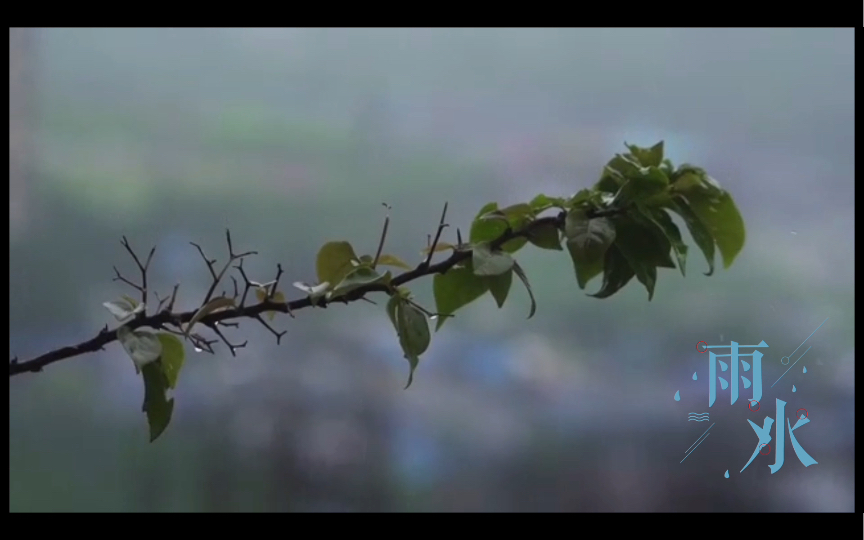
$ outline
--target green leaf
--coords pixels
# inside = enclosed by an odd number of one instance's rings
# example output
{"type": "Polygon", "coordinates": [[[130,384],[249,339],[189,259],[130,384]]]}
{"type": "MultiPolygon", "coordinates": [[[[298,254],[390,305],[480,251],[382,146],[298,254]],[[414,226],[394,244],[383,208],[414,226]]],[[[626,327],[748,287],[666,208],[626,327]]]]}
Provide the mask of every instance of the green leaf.
{"type": "Polygon", "coordinates": [[[694,241],[703,253],[709,266],[709,271],[704,275],[711,276],[714,270],[715,243],[711,233],[706,226],[694,212],[687,201],[682,196],[677,196],[669,204],[669,208],[677,213],[683,218],[694,241]]]}
{"type": "Polygon", "coordinates": [[[406,389],[410,386],[413,380],[413,374],[419,362],[419,356],[425,352],[430,344],[431,338],[428,322],[424,313],[401,296],[393,295],[388,302],[387,308],[388,314],[396,329],[398,337],[406,359],[409,361],[410,371],[406,389]]]}
{"type": "Polygon", "coordinates": [[[674,251],[678,262],[678,266],[683,276],[685,276],[686,257],[688,250],[687,246],[683,241],[680,231],[669,215],[665,210],[656,210],[640,207],[639,210],[643,218],[647,220],[655,226],[657,231],[663,235],[674,251]]]}
{"type": "Polygon", "coordinates": [[[659,167],[663,161],[664,147],[664,142],[661,141],[650,148],[643,148],[633,145],[625,144],[629,149],[631,154],[641,163],[643,167],[659,167]]]}
{"type": "Polygon", "coordinates": [[[389,270],[383,274],[380,274],[371,268],[364,266],[360,266],[351,271],[332,291],[332,296],[344,294],[359,287],[375,283],[388,283],[392,276],[389,270]]]}
{"type": "Polygon", "coordinates": [[[514,262],[513,270],[523,283],[524,284],[529,295],[531,305],[528,317],[529,320],[535,314],[536,310],[536,302],[530,284],[524,271],[518,263],[514,262]]]}
{"type": "Polygon", "coordinates": [[[568,203],[568,207],[573,207],[580,204],[593,201],[598,192],[587,189],[582,189],[571,197],[568,203]]]}
{"type": "Polygon", "coordinates": [[[550,208],[555,207],[564,208],[566,205],[566,201],[562,198],[545,196],[547,195],[539,194],[529,204],[532,210],[535,215],[550,208]]]}
{"type": "Polygon", "coordinates": [[[661,234],[657,234],[645,226],[635,221],[629,216],[621,216],[614,219],[616,234],[615,244],[625,258],[637,278],[647,289],[650,301],[653,297],[657,276],[656,267],[675,268],[669,253],[671,247],[669,241],[661,234]]]}
{"type": "Polygon", "coordinates": [[[182,341],[172,334],[162,332],[156,335],[161,343],[162,350],[159,363],[164,374],[169,388],[176,388],[177,380],[185,358],[185,353],[182,341]]]}
{"type": "Polygon", "coordinates": [[[387,254],[382,254],[378,260],[378,265],[383,265],[401,268],[408,270],[412,270],[412,267],[397,257],[393,255],[387,254]]]}
{"type": "Polygon", "coordinates": [[[150,363],[141,368],[145,389],[145,395],[142,410],[147,416],[150,434],[150,442],[152,442],[162,434],[170,422],[173,411],[174,399],[167,399],[167,390],[170,386],[165,374],[158,363],[150,363]]]}
{"type": "Polygon", "coordinates": [[[538,247],[551,250],[562,250],[560,238],[560,231],[558,227],[551,223],[544,223],[530,229],[527,236],[529,242],[538,247]]]}
{"type": "MultiPolygon", "coordinates": [[[[496,202],[492,202],[487,204],[482,208],[472,223],[469,236],[470,244],[476,244],[482,242],[490,242],[498,238],[505,233],[509,225],[511,229],[518,230],[525,226],[528,221],[525,217],[515,217],[511,218],[505,215],[501,217],[507,217],[507,221],[500,219],[482,219],[486,215],[499,209],[496,202]]],[[[527,239],[523,237],[517,237],[506,242],[501,246],[502,250],[509,253],[513,253],[517,251],[527,243],[527,239]]]]}
{"type": "Polygon", "coordinates": [[[512,269],[501,274],[489,276],[486,277],[489,289],[499,308],[503,307],[512,284],[512,269]]]}
{"type": "Polygon", "coordinates": [[[316,263],[316,270],[319,283],[329,282],[332,286],[340,283],[351,271],[359,265],[359,260],[350,243],[343,241],[327,242],[318,252],[316,263]]]}
{"type": "Polygon", "coordinates": [[[514,263],[514,259],[506,253],[496,251],[492,252],[487,242],[482,242],[473,246],[472,257],[472,262],[475,275],[482,276],[493,276],[502,274],[509,271],[512,267],[514,263]]]}
{"type": "Polygon", "coordinates": [[[639,175],[641,167],[632,157],[618,154],[608,162],[604,168],[600,179],[595,185],[595,189],[601,191],[609,193],[617,193],[627,180],[631,178],[639,175]]]}
{"type": "Polygon", "coordinates": [[[124,325],[117,328],[117,338],[121,345],[133,361],[137,372],[144,366],[154,362],[159,358],[162,352],[162,346],[160,341],[157,336],[153,332],[142,330],[137,330],[133,331],[124,325]]]}
{"type": "Polygon", "coordinates": [[[614,243],[606,252],[603,269],[604,274],[601,289],[596,294],[588,295],[597,298],[607,298],[614,294],[626,285],[635,275],[627,260],[621,253],[617,246],[614,243]]]}
{"type": "Polygon", "coordinates": [[[194,325],[207,315],[216,311],[235,307],[235,304],[233,298],[223,297],[218,297],[211,300],[197,311],[189,322],[184,333],[186,337],[188,337],[194,325]]]}
{"type": "Polygon", "coordinates": [[[584,210],[576,208],[570,211],[565,220],[565,235],[567,239],[567,247],[574,265],[577,281],[580,289],[584,289],[588,281],[603,271],[605,253],[616,237],[616,232],[613,222],[607,217],[588,218],[584,210]]]}
{"type": "Polygon", "coordinates": [[[731,196],[726,191],[714,192],[708,190],[688,191],[685,195],[693,212],[706,227],[711,234],[722,256],[724,268],[728,269],[742,249],[745,241],[745,228],[743,220],[731,196]]]}
{"type": "Polygon", "coordinates": [[[436,304],[436,311],[439,315],[436,325],[436,331],[440,329],[448,315],[453,315],[456,310],[476,300],[489,290],[488,281],[483,277],[474,274],[473,267],[469,258],[465,266],[458,268],[452,268],[443,274],[436,274],[433,279],[433,292],[436,304]]]}
{"type": "Polygon", "coordinates": [[[646,201],[651,198],[654,198],[666,192],[669,185],[669,180],[665,173],[657,167],[648,167],[641,170],[639,174],[627,180],[621,188],[614,200],[622,205],[629,203],[646,201]]]}

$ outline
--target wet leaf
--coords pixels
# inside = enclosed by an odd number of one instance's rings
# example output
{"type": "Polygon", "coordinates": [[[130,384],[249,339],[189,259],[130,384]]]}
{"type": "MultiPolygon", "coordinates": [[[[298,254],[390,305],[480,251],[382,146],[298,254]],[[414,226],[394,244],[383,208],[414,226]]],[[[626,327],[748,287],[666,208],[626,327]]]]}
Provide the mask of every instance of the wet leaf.
{"type": "Polygon", "coordinates": [[[628,283],[635,275],[629,264],[614,243],[606,252],[603,270],[603,283],[600,290],[595,294],[589,296],[600,298],[606,298],[616,293],[628,283]]]}
{"type": "Polygon", "coordinates": [[[452,268],[443,274],[436,274],[433,278],[433,292],[436,304],[436,310],[439,315],[436,325],[437,332],[449,317],[445,315],[453,315],[456,310],[476,300],[488,291],[489,285],[485,278],[474,274],[473,267],[469,258],[465,266],[458,268],[452,268]]]}
{"type": "Polygon", "coordinates": [[[676,196],[669,204],[669,208],[677,213],[683,218],[694,241],[703,253],[709,266],[709,271],[704,275],[711,276],[714,270],[715,248],[715,243],[711,233],[706,226],[693,211],[686,199],[680,196],[676,196]]]}
{"type": "Polygon", "coordinates": [[[657,276],[656,267],[675,268],[669,253],[671,249],[669,241],[659,231],[655,234],[653,230],[633,219],[629,215],[616,217],[614,221],[616,232],[615,246],[619,249],[637,278],[647,289],[650,301],[653,297],[657,276]]]}
{"type": "Polygon", "coordinates": [[[578,286],[583,290],[591,279],[602,272],[605,258],[605,253],[616,237],[616,232],[612,221],[607,217],[588,218],[584,210],[576,208],[570,211],[565,219],[565,236],[567,240],[567,247],[574,265],[578,286]]]}
{"type": "Polygon", "coordinates": [[[680,231],[666,211],[662,210],[654,210],[643,208],[638,209],[642,216],[653,224],[658,232],[663,235],[674,251],[678,262],[678,266],[683,276],[685,276],[686,257],[688,251],[688,247],[683,241],[680,231]]]}
{"type": "Polygon", "coordinates": [[[693,212],[709,231],[721,254],[723,260],[724,268],[728,269],[743,248],[745,241],[745,228],[743,220],[731,196],[725,191],[698,190],[688,192],[684,195],[688,201],[693,212]]]}

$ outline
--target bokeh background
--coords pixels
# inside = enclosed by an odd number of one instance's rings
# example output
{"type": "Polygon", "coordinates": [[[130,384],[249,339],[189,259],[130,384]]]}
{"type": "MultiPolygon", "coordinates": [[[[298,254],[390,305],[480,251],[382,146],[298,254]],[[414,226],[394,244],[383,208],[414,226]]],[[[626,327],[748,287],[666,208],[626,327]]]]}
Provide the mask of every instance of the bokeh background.
{"type": "MultiPolygon", "coordinates": [[[[676,270],[662,271],[653,301],[635,280],[614,297],[599,301],[577,287],[568,256],[527,246],[518,254],[539,302],[537,315],[527,321],[528,298],[518,281],[501,311],[488,296],[463,310],[434,337],[409,389],[402,391],[409,370],[381,301],[298,312],[296,320],[279,315],[274,325],[287,331],[281,346],[255,321],[245,321],[228,336],[251,343],[233,358],[221,344],[215,356],[188,349],[171,424],[161,438],[149,445],[141,379],[118,345],[10,379],[10,511],[852,511],[854,486],[854,107],[853,29],[11,29],[10,39],[10,356],[28,357],[89,338],[112,317],[101,304],[130,291],[113,278],[112,265],[134,278],[134,266],[118,241],[124,234],[140,252],[157,245],[150,281],[162,297],[180,282],[179,308],[195,307],[209,284],[206,268],[190,240],[224,263],[224,230],[230,227],[236,248],[260,252],[244,264],[253,279],[268,282],[281,262],[287,296],[301,296],[289,283],[314,280],[314,257],[324,241],[345,239],[364,252],[374,252],[388,203],[392,206],[388,250],[414,263],[449,200],[449,242],[489,200],[512,205],[540,193],[567,196],[595,182],[604,163],[628,142],[648,146],[663,139],[671,161],[698,163],[731,192],[747,224],[747,245],[732,268],[706,278],[707,264],[692,243],[686,279],[676,270]],[[758,414],[747,411],[746,391],[734,406],[724,391],[710,410],[707,406],[707,356],[696,352],[696,343],[727,344],[733,339],[745,345],[765,340],[763,404],[758,414]],[[794,455],[787,431],[784,467],[772,476],[773,451],[739,473],[758,443],[748,419],[760,425],[777,398],[787,401],[787,413],[806,407],[811,421],[795,437],[819,464],[805,468],[794,455]],[[788,373],[780,361],[828,318],[793,358],[812,347],[788,373]],[[713,422],[710,436],[681,463],[686,451],[713,422]],[[710,412],[710,423],[687,422],[688,412],[710,412]]],[[[430,278],[412,287],[420,301],[433,308],[430,278]]]]}

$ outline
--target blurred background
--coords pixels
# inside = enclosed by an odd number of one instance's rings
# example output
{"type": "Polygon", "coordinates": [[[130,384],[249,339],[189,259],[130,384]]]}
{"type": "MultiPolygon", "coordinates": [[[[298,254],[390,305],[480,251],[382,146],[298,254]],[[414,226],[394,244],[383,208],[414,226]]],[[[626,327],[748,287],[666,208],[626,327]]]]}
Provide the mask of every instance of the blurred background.
{"type": "MultiPolygon", "coordinates": [[[[10,379],[10,511],[853,511],[854,479],[854,108],[853,29],[10,29],[10,355],[26,358],[92,337],[105,323],[117,324],[101,304],[131,290],[113,279],[112,264],[134,279],[134,265],[118,241],[123,234],[141,253],[156,245],[150,283],[162,297],[179,281],[178,309],[196,308],[210,281],[192,240],[224,264],[224,230],[230,227],[236,249],[260,252],[243,263],[252,280],[271,281],[280,262],[289,299],[303,295],[288,284],[314,280],[314,255],[326,240],[349,240],[361,252],[375,252],[388,202],[392,207],[387,250],[414,264],[449,200],[447,241],[453,242],[485,202],[521,203],[540,193],[565,197],[596,182],[605,163],[628,142],[646,147],[664,139],[670,160],[701,165],[733,194],[747,225],[747,245],[731,269],[706,277],[707,264],[692,242],[686,279],[676,270],[661,271],[653,301],[636,281],[605,301],[585,296],[600,288],[599,277],[580,292],[568,255],[527,246],[517,254],[538,298],[538,313],[527,322],[528,296],[517,282],[501,311],[488,296],[466,308],[434,335],[408,390],[402,391],[409,371],[382,300],[276,317],[275,328],[288,331],[280,346],[255,320],[227,330],[229,338],[250,343],[234,357],[220,343],[214,356],[188,348],[171,424],[159,440],[149,445],[141,379],[119,345],[10,379]],[[747,411],[748,390],[731,406],[727,389],[707,408],[707,355],[696,352],[696,343],[727,344],[764,341],[762,409],[747,411]],[[785,465],[772,476],[773,451],[742,470],[759,442],[749,423],[775,417],[775,399],[785,400],[787,417],[806,407],[811,422],[795,431],[796,440],[819,464],[804,468],[785,433],[785,465]],[[780,362],[826,320],[795,356],[812,347],[791,370],[780,362]],[[711,435],[683,461],[686,451],[712,423],[711,435]],[[689,412],[710,412],[710,422],[687,422],[689,412]]],[[[411,287],[422,304],[434,308],[429,278],[411,287]]]]}

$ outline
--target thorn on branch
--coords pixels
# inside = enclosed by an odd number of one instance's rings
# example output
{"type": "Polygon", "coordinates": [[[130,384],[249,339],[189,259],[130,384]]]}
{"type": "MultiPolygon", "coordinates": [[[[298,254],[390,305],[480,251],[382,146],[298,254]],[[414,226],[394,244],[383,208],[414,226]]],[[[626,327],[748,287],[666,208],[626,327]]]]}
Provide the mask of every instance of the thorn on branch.
{"type": "Polygon", "coordinates": [[[255,315],[255,318],[266,328],[272,333],[273,333],[276,338],[277,345],[281,344],[280,343],[281,337],[287,333],[287,331],[278,332],[273,329],[260,315],[255,315]]]}
{"type": "Polygon", "coordinates": [[[167,312],[172,312],[175,302],[179,287],[179,283],[177,283],[174,287],[172,293],[171,298],[166,308],[167,312]]]}
{"type": "Polygon", "coordinates": [[[215,324],[208,324],[209,327],[214,331],[230,350],[232,356],[236,356],[236,349],[243,348],[247,346],[249,340],[247,340],[240,344],[233,344],[227,340],[227,339],[215,324]]]}
{"type": "MultiPolygon", "coordinates": [[[[136,264],[142,276],[142,281],[140,286],[134,284],[122,277],[116,267],[114,269],[118,278],[141,292],[142,296],[141,302],[146,306],[147,300],[147,273],[150,263],[155,252],[156,246],[152,247],[147,257],[146,262],[142,265],[139,259],[129,243],[127,238],[123,235],[121,243],[131,256],[136,264]]],[[[137,315],[138,320],[146,317],[145,310],[137,315]]]]}
{"type": "Polygon", "coordinates": [[[381,237],[379,243],[374,260],[372,265],[373,267],[377,266],[383,247],[388,229],[389,223],[389,212],[391,209],[391,207],[385,203],[381,203],[387,210],[387,214],[385,215],[385,219],[381,237]]]}
{"type": "Polygon", "coordinates": [[[429,251],[425,260],[420,266],[425,269],[429,266],[440,238],[443,229],[448,226],[445,222],[446,214],[448,207],[448,203],[445,202],[439,223],[434,239],[429,247],[429,251]]]}
{"type": "Polygon", "coordinates": [[[256,284],[247,278],[249,277],[245,274],[245,270],[243,268],[243,260],[241,259],[239,264],[235,267],[240,273],[244,281],[245,285],[244,291],[239,305],[242,308],[245,304],[249,289],[254,287],[258,284],[256,284]]]}

